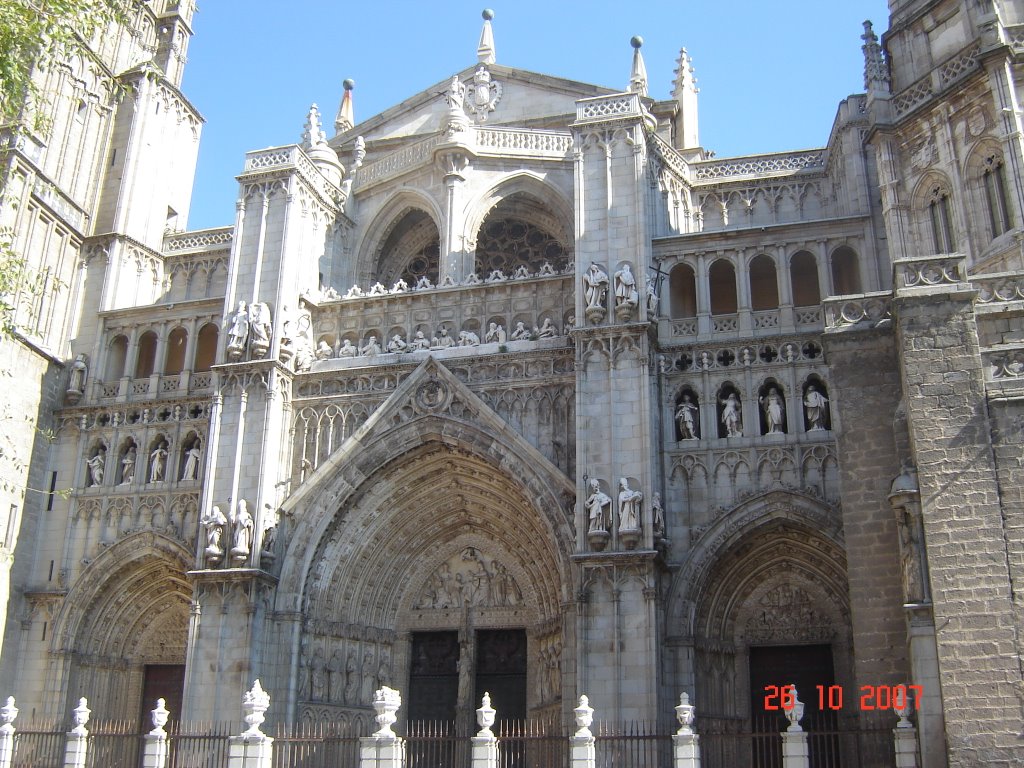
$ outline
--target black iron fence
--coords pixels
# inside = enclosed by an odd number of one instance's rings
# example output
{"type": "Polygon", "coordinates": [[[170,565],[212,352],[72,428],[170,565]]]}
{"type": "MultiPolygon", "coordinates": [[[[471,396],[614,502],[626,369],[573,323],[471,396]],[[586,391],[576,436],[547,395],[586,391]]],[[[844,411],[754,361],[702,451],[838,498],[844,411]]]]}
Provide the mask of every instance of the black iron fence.
{"type": "Polygon", "coordinates": [[[14,757],[12,763],[13,768],[55,768],[62,765],[65,745],[65,734],[56,720],[35,720],[18,723],[14,738],[14,757]]]}
{"type": "Polygon", "coordinates": [[[368,730],[361,726],[347,723],[304,723],[293,726],[279,725],[273,734],[275,740],[273,744],[273,765],[277,768],[358,768],[360,737],[368,735],[368,730]]]}
{"type": "Polygon", "coordinates": [[[190,722],[186,723],[172,723],[167,729],[169,735],[168,768],[222,768],[227,766],[229,737],[237,734],[238,726],[233,723],[190,722]]]}

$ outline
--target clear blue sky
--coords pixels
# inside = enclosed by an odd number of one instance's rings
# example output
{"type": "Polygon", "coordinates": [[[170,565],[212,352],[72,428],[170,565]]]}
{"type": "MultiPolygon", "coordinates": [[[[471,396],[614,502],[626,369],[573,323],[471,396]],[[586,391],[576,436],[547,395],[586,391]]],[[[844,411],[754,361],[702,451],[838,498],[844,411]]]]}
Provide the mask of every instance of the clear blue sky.
{"type": "Polygon", "coordinates": [[[193,229],[233,224],[238,174],[247,150],[297,142],[310,104],[319,103],[329,135],[345,78],[354,78],[356,122],[362,121],[475,63],[483,7],[492,7],[498,64],[621,89],[627,86],[631,60],[630,36],[641,34],[652,98],[669,98],[680,47],[691,54],[699,88],[700,139],[720,157],[825,145],[840,99],[862,90],[861,22],[871,19],[879,36],[888,27],[886,0],[673,0],[563,2],[519,0],[513,3],[456,0],[352,2],[315,2],[311,0],[203,0],[196,14],[183,90],[205,117],[189,227],[193,229]]]}

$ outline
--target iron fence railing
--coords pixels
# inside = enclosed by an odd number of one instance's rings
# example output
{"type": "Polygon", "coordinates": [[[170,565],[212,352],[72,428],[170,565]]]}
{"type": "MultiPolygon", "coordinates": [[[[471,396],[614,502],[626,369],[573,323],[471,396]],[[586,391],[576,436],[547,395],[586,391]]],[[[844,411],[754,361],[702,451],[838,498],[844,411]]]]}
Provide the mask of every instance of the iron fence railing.
{"type": "Polygon", "coordinates": [[[229,743],[228,738],[238,732],[237,724],[227,722],[220,723],[204,722],[186,722],[184,723],[171,723],[167,729],[169,737],[168,764],[169,768],[224,768],[227,764],[229,743]]]}
{"type": "Polygon", "coordinates": [[[274,732],[273,755],[274,768],[358,768],[360,737],[368,734],[368,730],[359,724],[343,723],[302,723],[292,726],[280,724],[274,732]]]}
{"type": "Polygon", "coordinates": [[[65,734],[56,720],[37,720],[19,724],[14,737],[14,756],[11,768],[59,768],[63,761],[65,734]]]}

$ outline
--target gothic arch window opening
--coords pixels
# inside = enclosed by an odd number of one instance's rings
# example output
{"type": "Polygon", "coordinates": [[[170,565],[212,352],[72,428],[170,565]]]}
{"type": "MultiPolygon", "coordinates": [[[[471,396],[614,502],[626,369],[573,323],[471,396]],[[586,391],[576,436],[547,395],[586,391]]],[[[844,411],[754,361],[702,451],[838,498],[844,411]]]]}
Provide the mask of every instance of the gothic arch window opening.
{"type": "Polygon", "coordinates": [[[751,298],[751,308],[755,311],[776,309],[779,305],[778,283],[774,259],[764,254],[760,254],[750,262],[749,275],[751,298]]]}
{"type": "Polygon", "coordinates": [[[476,256],[476,271],[481,277],[485,277],[495,270],[499,270],[507,277],[511,277],[518,268],[524,266],[531,275],[537,274],[546,262],[557,272],[563,271],[568,263],[569,251],[561,241],[545,229],[529,221],[515,217],[500,217],[490,216],[481,228],[477,241],[476,256]]]}
{"type": "Polygon", "coordinates": [[[670,311],[673,319],[695,318],[697,314],[697,297],[695,275],[691,266],[682,263],[674,266],[669,275],[670,311]]]}
{"type": "Polygon", "coordinates": [[[987,211],[993,239],[1007,231],[1012,227],[1012,222],[1006,192],[1005,168],[1002,158],[995,153],[984,158],[984,169],[982,173],[983,186],[987,211]]]}
{"type": "Polygon", "coordinates": [[[797,307],[816,306],[820,304],[821,299],[818,278],[817,262],[813,254],[806,251],[798,251],[790,261],[790,276],[793,300],[793,304],[797,307]]]}
{"type": "Polygon", "coordinates": [[[928,203],[928,214],[934,252],[939,253],[951,253],[955,247],[955,242],[952,224],[950,195],[948,189],[942,185],[935,185],[930,191],[928,203]]]}
{"type": "Polygon", "coordinates": [[[424,276],[435,285],[439,282],[440,260],[440,241],[437,228],[430,216],[422,210],[413,208],[398,217],[384,241],[378,259],[377,280],[389,288],[400,279],[405,281],[411,288],[424,276]]]}
{"type": "Polygon", "coordinates": [[[733,264],[725,259],[720,259],[710,266],[708,275],[709,283],[712,315],[720,315],[735,314],[738,307],[736,285],[736,273],[733,264]]]}
{"type": "Polygon", "coordinates": [[[211,370],[216,358],[219,330],[216,324],[212,323],[204,324],[198,333],[193,372],[206,372],[211,370]]]}
{"type": "Polygon", "coordinates": [[[832,253],[831,260],[831,266],[834,295],[851,295],[863,293],[860,275],[858,255],[851,247],[841,246],[832,253]]]}
{"type": "Polygon", "coordinates": [[[137,347],[137,353],[135,373],[135,378],[145,378],[151,376],[155,370],[157,347],[157,334],[153,331],[146,331],[139,339],[137,347]]]}
{"type": "Polygon", "coordinates": [[[119,334],[112,339],[108,348],[107,357],[106,377],[108,381],[115,381],[121,379],[125,374],[127,361],[128,339],[124,334],[119,334]]]}
{"type": "Polygon", "coordinates": [[[176,375],[181,373],[184,368],[185,362],[185,355],[188,338],[188,334],[184,327],[178,326],[171,331],[168,337],[163,373],[166,375],[176,375]]]}

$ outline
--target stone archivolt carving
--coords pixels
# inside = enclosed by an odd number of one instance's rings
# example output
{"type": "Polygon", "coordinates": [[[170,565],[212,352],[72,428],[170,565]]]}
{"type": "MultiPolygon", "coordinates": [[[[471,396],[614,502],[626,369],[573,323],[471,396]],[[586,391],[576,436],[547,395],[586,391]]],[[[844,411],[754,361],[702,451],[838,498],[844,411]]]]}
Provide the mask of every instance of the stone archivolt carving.
{"type": "Polygon", "coordinates": [[[523,601],[522,591],[507,567],[497,559],[484,557],[475,547],[467,547],[444,563],[428,578],[414,606],[419,609],[448,609],[470,607],[502,608],[520,606],[523,601]]]}

